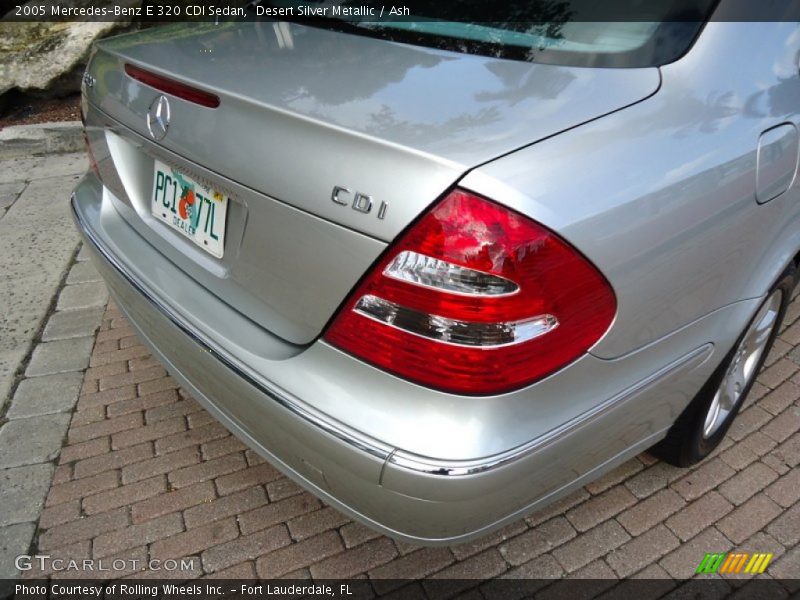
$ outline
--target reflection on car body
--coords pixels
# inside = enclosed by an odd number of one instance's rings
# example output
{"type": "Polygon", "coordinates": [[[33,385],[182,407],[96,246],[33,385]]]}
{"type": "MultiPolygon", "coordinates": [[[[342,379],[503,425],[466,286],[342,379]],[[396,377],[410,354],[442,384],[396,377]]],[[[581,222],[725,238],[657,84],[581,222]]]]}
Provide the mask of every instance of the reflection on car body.
{"type": "Polygon", "coordinates": [[[424,544],[451,543],[484,534],[573,490],[647,448],[674,464],[687,465],[707,457],[725,435],[767,355],[794,287],[800,239],[798,27],[793,22],[735,22],[716,18],[729,2],[702,3],[702,21],[581,22],[565,14],[524,27],[517,21],[486,23],[406,19],[377,26],[356,21],[280,22],[266,20],[164,27],[98,43],[84,81],[84,117],[93,167],[73,193],[74,218],[121,309],[169,371],[223,423],[285,473],[332,505],[389,535],[424,544]],[[174,174],[177,224],[163,220],[158,172],[174,174]],[[211,200],[219,246],[194,223],[197,193],[211,200]],[[148,130],[148,111],[162,96],[170,109],[162,137],[148,130]]]}

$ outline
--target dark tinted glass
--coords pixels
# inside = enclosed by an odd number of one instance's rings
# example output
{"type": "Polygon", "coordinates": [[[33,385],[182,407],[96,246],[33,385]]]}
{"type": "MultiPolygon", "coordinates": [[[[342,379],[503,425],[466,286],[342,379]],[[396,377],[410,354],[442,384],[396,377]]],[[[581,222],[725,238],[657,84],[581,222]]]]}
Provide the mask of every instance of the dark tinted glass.
{"type": "MultiPolygon", "coordinates": [[[[314,6],[327,7],[324,18],[319,18],[308,24],[396,41],[467,53],[551,64],[603,67],[636,67],[659,66],[677,59],[688,50],[716,4],[716,0],[633,0],[605,5],[600,0],[513,0],[501,3],[483,0],[415,2],[409,15],[388,16],[385,11],[380,19],[376,19],[385,4],[368,0],[356,2],[320,2],[314,6]],[[365,15],[362,7],[372,7],[374,16],[365,15]]],[[[300,2],[289,0],[273,0],[263,3],[278,6],[300,6],[300,2]]]]}

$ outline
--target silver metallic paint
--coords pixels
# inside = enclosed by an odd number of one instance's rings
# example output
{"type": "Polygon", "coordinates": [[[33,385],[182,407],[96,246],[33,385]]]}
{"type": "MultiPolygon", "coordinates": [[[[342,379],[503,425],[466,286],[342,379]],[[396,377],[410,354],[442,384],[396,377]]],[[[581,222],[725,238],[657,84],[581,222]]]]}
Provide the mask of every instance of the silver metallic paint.
{"type": "Polygon", "coordinates": [[[143,116],[157,91],[126,77],[121,68],[126,61],[220,95],[221,105],[213,110],[175,99],[170,133],[162,146],[195,163],[288,204],[385,241],[390,241],[467,169],[647,97],[659,89],[658,69],[595,69],[564,67],[495,59],[394,43],[288,23],[294,42],[292,48],[280,47],[271,23],[230,23],[217,26],[176,26],[100,41],[92,66],[98,83],[89,93],[89,100],[113,119],[145,135],[143,116]],[[325,201],[336,184],[371,195],[376,203],[386,200],[392,208],[384,220],[363,219],[325,201]]]}
{"type": "MultiPolygon", "coordinates": [[[[273,383],[283,371],[297,381],[305,369],[298,356],[275,360],[267,372],[257,372],[177,314],[117,257],[119,238],[136,235],[117,213],[110,198],[96,179],[88,175],[76,190],[72,203],[75,221],[120,307],[148,346],[187,390],[233,431],[291,477],[338,508],[388,534],[417,543],[440,544],[467,541],[561,495],[635,454],[664,434],[657,427],[670,419],[664,401],[685,403],[692,389],[708,375],[705,367],[713,347],[708,344],[684,356],[573,424],[514,451],[480,461],[438,463],[460,470],[456,478],[445,471],[429,473],[434,462],[398,451],[317,411],[312,405],[273,383]]],[[[177,287],[191,286],[183,273],[167,268],[177,287]]],[[[359,411],[370,399],[361,394],[361,405],[350,409],[359,411]]],[[[212,298],[205,297],[201,301],[214,306],[212,298]]],[[[223,320],[236,325],[226,313],[223,320]]]]}
{"type": "Polygon", "coordinates": [[[791,123],[784,123],[776,126],[762,133],[759,139],[756,163],[756,198],[759,203],[767,202],[779,196],[788,190],[796,176],[800,154],[800,146],[797,126],[791,123]]]}
{"type": "Polygon", "coordinates": [[[687,56],[661,69],[621,71],[553,67],[466,56],[289,26],[295,47],[278,49],[255,28],[236,25],[234,39],[264,51],[240,67],[249,77],[234,79],[233,60],[242,58],[241,46],[217,43],[230,28],[137,35],[103,43],[93,62],[88,126],[106,187],[90,175],[77,187],[74,208],[94,239],[119,265],[97,259],[120,305],[155,352],[187,388],[237,433],[293,477],[340,508],[392,535],[430,543],[452,542],[479,535],[588,481],[659,439],[733,345],[775,279],[800,249],[800,187],[796,181],[762,206],[756,202],[756,156],[760,135],[782,124],[798,125],[800,33],[789,23],[710,23],[687,56]],[[586,356],[528,388],[494,397],[460,397],[417,386],[354,359],[314,338],[360,276],[391,240],[435,198],[455,182],[527,214],[568,239],[600,268],[615,288],[620,308],[610,331],[586,356]],[[148,222],[146,203],[153,156],[226,186],[236,195],[230,253],[219,263],[148,222]],[[121,62],[127,59],[222,95],[219,114],[174,100],[173,127],[161,146],[146,140],[141,117],[155,92],[122,77],[121,62]],[[330,202],[334,184],[362,190],[392,205],[383,221],[330,202]],[[415,93],[425,97],[430,109],[375,127],[363,119],[381,114],[376,98],[394,114],[418,103],[415,93]],[[340,88],[322,85],[297,96],[303,81],[319,68],[323,83],[349,78],[359,85],[340,88]],[[178,307],[195,317],[182,329],[168,315],[178,307]],[[363,83],[364,51],[378,66],[363,83]],[[455,88],[464,97],[462,105],[447,104],[455,88]],[[268,136],[251,135],[256,122],[263,122],[268,136]],[[163,310],[143,298],[141,289],[157,297],[163,310]],[[192,52],[208,44],[215,50],[198,58],[192,52]],[[277,389],[289,404],[263,392],[277,389]]]}
{"type": "Polygon", "coordinates": [[[554,229],[588,256],[611,282],[618,299],[618,316],[608,334],[590,351],[598,357],[611,358],[624,355],[720,307],[740,300],[762,296],[800,249],[800,187],[796,178],[786,192],[763,205],[756,203],[756,153],[760,134],[782,123],[800,123],[800,78],[797,71],[800,40],[796,23],[713,23],[708,24],[690,52],[682,59],[661,69],[663,82],[659,92],[641,103],[535,144],[469,172],[459,185],[503,202],[554,229]]]}
{"type": "Polygon", "coordinates": [[[114,193],[118,210],[140,236],[207,289],[236,307],[254,323],[296,345],[306,344],[314,339],[363,272],[384,249],[385,243],[306,213],[184,159],[110,119],[94,106],[87,118],[87,130],[104,182],[114,193]],[[221,260],[214,259],[190,241],[179,236],[150,215],[150,198],[154,158],[183,170],[198,180],[213,181],[215,186],[230,196],[225,254],[221,260]],[[271,257],[285,255],[287,260],[264,260],[265,256],[271,257]],[[307,244],[307,236],[315,241],[307,244]]]}

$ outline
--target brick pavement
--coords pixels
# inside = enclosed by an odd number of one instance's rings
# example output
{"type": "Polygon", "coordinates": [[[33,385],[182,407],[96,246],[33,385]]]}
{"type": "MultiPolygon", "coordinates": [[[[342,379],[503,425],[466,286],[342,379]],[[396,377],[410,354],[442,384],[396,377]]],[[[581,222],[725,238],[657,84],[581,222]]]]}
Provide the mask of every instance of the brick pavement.
{"type": "MultiPolygon", "coordinates": [[[[370,577],[377,592],[388,591],[384,579],[435,577],[613,578],[630,576],[663,579],[667,591],[692,574],[705,552],[735,549],[775,553],[765,577],[800,579],[800,431],[800,301],[790,305],[787,323],[747,403],[725,441],[713,456],[691,470],[677,469],[643,454],[551,506],[472,543],[445,548],[423,548],[385,538],[352,521],[295,485],[232,436],[177,385],[148,353],[113,303],[108,306],[99,332],[33,544],[37,551],[64,558],[193,558],[192,567],[179,575],[183,577],[370,577]]],[[[741,586],[744,578],[725,578],[724,585],[741,586]]],[[[47,574],[33,569],[25,577],[47,574]]]]}

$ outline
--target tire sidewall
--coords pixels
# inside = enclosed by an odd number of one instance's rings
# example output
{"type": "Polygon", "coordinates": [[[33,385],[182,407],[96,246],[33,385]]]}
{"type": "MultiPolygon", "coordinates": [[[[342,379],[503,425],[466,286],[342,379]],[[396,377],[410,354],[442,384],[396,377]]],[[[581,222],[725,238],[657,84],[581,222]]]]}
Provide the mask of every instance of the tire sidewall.
{"type": "Polygon", "coordinates": [[[700,461],[711,453],[723,439],[748,396],[770,352],[781,327],[788,306],[790,302],[795,283],[794,271],[786,273],[770,290],[763,302],[759,306],[731,350],[698,395],[698,400],[703,400],[697,404],[691,436],[691,442],[686,446],[691,456],[685,457],[692,462],[700,461]],[[745,386],[736,403],[727,418],[712,436],[705,438],[703,432],[706,416],[717,391],[725,376],[746,333],[769,297],[779,288],[783,292],[774,327],[756,366],[753,377],[745,386]]]}

